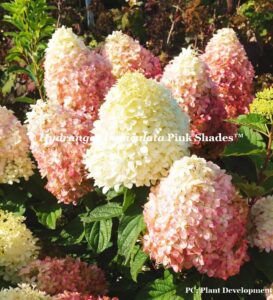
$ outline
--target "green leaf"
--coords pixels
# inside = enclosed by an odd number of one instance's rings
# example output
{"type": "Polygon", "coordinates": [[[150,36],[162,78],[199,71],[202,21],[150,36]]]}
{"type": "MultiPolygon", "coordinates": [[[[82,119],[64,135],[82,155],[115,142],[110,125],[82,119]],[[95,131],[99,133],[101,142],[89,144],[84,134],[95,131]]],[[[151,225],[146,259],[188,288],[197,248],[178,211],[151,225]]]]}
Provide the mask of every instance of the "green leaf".
{"type": "Polygon", "coordinates": [[[132,252],[136,243],[140,233],[144,230],[145,226],[143,219],[143,215],[141,210],[141,212],[137,212],[133,209],[129,209],[122,218],[119,225],[118,232],[118,254],[123,257],[124,257],[125,261],[125,265],[127,263],[130,258],[132,252]]]}
{"type": "Polygon", "coordinates": [[[133,190],[126,189],[124,194],[123,203],[122,208],[123,206],[123,212],[124,212],[135,202],[136,196],[136,195],[133,190]]]}
{"type": "Polygon", "coordinates": [[[35,104],[36,102],[36,100],[25,96],[23,97],[18,97],[14,99],[15,102],[26,103],[31,104],[35,104]]]}
{"type": "Polygon", "coordinates": [[[226,156],[242,156],[258,154],[265,154],[266,152],[265,148],[266,148],[265,142],[263,141],[263,137],[259,133],[248,127],[244,126],[243,126],[239,129],[238,133],[243,135],[244,136],[238,138],[238,141],[229,144],[225,149],[223,155],[226,156]]]}
{"type": "Polygon", "coordinates": [[[34,210],[38,219],[38,220],[40,223],[48,228],[53,230],[56,229],[56,224],[57,220],[61,217],[62,213],[62,209],[58,203],[44,203],[34,207],[34,210]]]}
{"type": "Polygon", "coordinates": [[[182,300],[187,299],[179,292],[178,287],[174,282],[174,278],[172,274],[168,271],[164,271],[164,279],[157,279],[153,282],[147,285],[143,290],[138,293],[135,299],[138,300],[144,300],[142,299],[149,300],[153,299],[160,300],[182,300]]]}
{"type": "Polygon", "coordinates": [[[3,83],[2,88],[2,92],[3,96],[5,96],[9,93],[10,93],[15,84],[16,76],[15,74],[9,74],[9,75],[6,81],[3,83]]]}
{"type": "Polygon", "coordinates": [[[119,217],[122,213],[122,207],[119,203],[111,202],[110,203],[100,206],[91,211],[81,217],[83,222],[87,223],[104,220],[116,217],[119,217]]]}
{"type": "Polygon", "coordinates": [[[253,249],[250,249],[251,257],[257,269],[258,269],[265,274],[269,281],[272,282],[273,280],[273,252],[270,252],[268,253],[264,251],[262,252],[255,248],[251,248],[253,249]]]}
{"type": "Polygon", "coordinates": [[[257,185],[256,183],[252,182],[251,183],[245,182],[239,182],[235,184],[241,191],[245,193],[247,197],[252,198],[252,197],[261,196],[265,194],[265,189],[262,187],[257,185]]]}
{"type": "Polygon", "coordinates": [[[64,227],[60,234],[60,238],[59,241],[64,245],[70,245],[79,244],[82,240],[84,237],[85,232],[84,231],[84,226],[81,220],[80,216],[78,216],[75,218],[69,223],[64,227]]]}
{"type": "Polygon", "coordinates": [[[90,246],[96,253],[100,253],[104,251],[107,247],[108,248],[111,237],[112,227],[112,221],[110,218],[109,220],[105,220],[97,221],[93,223],[89,223],[85,224],[85,236],[87,241],[90,246]]]}
{"type": "Polygon", "coordinates": [[[7,69],[7,70],[9,73],[13,73],[26,74],[35,82],[36,82],[36,78],[34,74],[27,68],[25,68],[17,66],[12,66],[7,69]]]}
{"type": "Polygon", "coordinates": [[[266,194],[272,191],[273,189],[273,178],[272,176],[267,178],[266,178],[262,184],[263,189],[265,190],[265,194],[266,194]]]}
{"type": "Polygon", "coordinates": [[[130,264],[130,271],[132,278],[136,283],[138,275],[141,271],[144,264],[147,260],[148,259],[148,255],[142,251],[142,249],[138,246],[136,246],[135,249],[136,249],[136,253],[135,254],[132,258],[130,264]]]}
{"type": "Polygon", "coordinates": [[[261,115],[257,114],[250,114],[246,115],[241,115],[236,118],[238,119],[232,119],[226,120],[229,122],[235,124],[252,128],[252,129],[260,131],[266,134],[267,132],[267,126],[268,122],[266,118],[261,115]]]}
{"type": "Polygon", "coordinates": [[[116,191],[113,189],[108,191],[106,195],[106,200],[109,201],[121,195],[123,195],[126,190],[126,188],[122,187],[117,191],[116,191]]]}

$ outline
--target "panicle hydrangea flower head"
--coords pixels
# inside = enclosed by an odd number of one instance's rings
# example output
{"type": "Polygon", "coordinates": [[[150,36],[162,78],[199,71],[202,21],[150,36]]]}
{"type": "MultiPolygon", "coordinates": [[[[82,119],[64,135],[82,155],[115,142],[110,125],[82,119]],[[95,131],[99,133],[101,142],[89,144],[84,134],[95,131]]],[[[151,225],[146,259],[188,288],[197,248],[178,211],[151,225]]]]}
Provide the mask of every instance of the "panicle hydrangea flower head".
{"type": "Polygon", "coordinates": [[[24,282],[30,282],[36,285],[38,289],[43,291],[50,295],[56,295],[65,291],[70,292],[76,292],[84,294],[99,295],[105,295],[107,292],[107,284],[104,273],[102,270],[95,265],[90,265],[77,259],[74,259],[70,257],[62,258],[54,258],[46,257],[45,259],[34,261],[20,271],[20,276],[24,282]]]}
{"type": "Polygon", "coordinates": [[[247,113],[249,109],[249,105],[253,99],[252,92],[252,86],[254,74],[253,67],[248,59],[245,51],[242,45],[238,39],[233,29],[228,28],[224,28],[217,31],[217,32],[211,39],[206,47],[203,58],[208,65],[208,73],[214,84],[218,96],[224,103],[227,113],[227,117],[230,118],[237,117],[238,115],[247,113]]]}
{"type": "Polygon", "coordinates": [[[258,199],[256,202],[251,208],[250,213],[249,236],[250,244],[253,246],[257,246],[258,248],[267,252],[273,251],[273,234],[272,230],[273,226],[273,220],[272,216],[273,212],[273,196],[269,196],[258,199]]]}
{"type": "Polygon", "coordinates": [[[0,149],[1,147],[0,156],[0,183],[6,183],[11,184],[14,182],[19,182],[20,177],[26,180],[33,174],[33,170],[34,166],[29,156],[29,141],[26,133],[26,129],[20,122],[13,114],[13,112],[5,107],[0,106],[0,149]]]}
{"type": "Polygon", "coordinates": [[[217,133],[223,131],[224,121],[226,114],[225,109],[221,102],[212,93],[212,83],[207,74],[207,67],[204,61],[199,57],[197,52],[190,48],[183,48],[181,53],[170,62],[165,68],[161,81],[163,84],[171,90],[174,97],[178,102],[182,110],[188,113],[191,119],[191,135],[196,146],[202,144],[200,140],[195,140],[195,136],[198,134],[203,133],[207,136],[212,136],[217,133]]]}
{"type": "Polygon", "coordinates": [[[76,292],[69,292],[65,291],[65,292],[56,296],[55,300],[118,300],[118,298],[117,297],[111,298],[107,296],[98,296],[86,295],[82,295],[76,292]]]}
{"type": "Polygon", "coordinates": [[[15,288],[4,289],[0,291],[0,299],[5,300],[52,300],[54,299],[47,295],[43,292],[38,290],[31,286],[27,284],[22,284],[15,288]]]}
{"type": "Polygon", "coordinates": [[[101,49],[101,53],[112,65],[112,71],[115,77],[119,78],[129,71],[137,71],[144,74],[148,78],[160,78],[162,71],[159,58],[155,56],[148,50],[141,46],[138,41],[125,34],[120,31],[115,31],[107,37],[105,42],[101,49]]]}
{"type": "Polygon", "coordinates": [[[260,114],[268,118],[272,118],[273,114],[273,87],[269,88],[267,88],[262,91],[257,93],[255,98],[253,102],[250,105],[250,112],[260,114]]]}
{"type": "Polygon", "coordinates": [[[188,143],[174,138],[175,135],[184,135],[188,134],[188,129],[189,119],[186,113],[182,112],[177,103],[171,96],[169,91],[164,87],[151,79],[147,79],[143,74],[137,73],[128,73],[122,77],[106,96],[106,100],[99,111],[100,117],[94,124],[92,141],[90,149],[88,149],[84,159],[90,177],[94,178],[96,186],[103,187],[105,192],[111,188],[117,189],[122,185],[130,189],[133,185],[140,186],[154,184],[158,179],[167,174],[169,168],[175,160],[180,158],[188,153],[188,143]]]}
{"type": "Polygon", "coordinates": [[[59,202],[70,203],[76,204],[79,198],[83,196],[92,189],[91,181],[86,178],[86,172],[82,161],[83,155],[87,149],[90,136],[90,132],[93,126],[92,116],[86,113],[65,108],[57,104],[55,105],[40,100],[34,105],[32,105],[32,111],[27,113],[28,130],[28,134],[31,144],[31,150],[37,162],[42,176],[47,178],[48,181],[46,187],[57,198],[59,202]]]}
{"type": "Polygon", "coordinates": [[[147,232],[144,238],[144,249],[158,264],[162,264],[166,267],[171,267],[176,272],[194,267],[201,273],[205,273],[209,276],[225,279],[238,273],[241,265],[247,260],[247,241],[245,237],[248,208],[247,204],[236,191],[231,182],[231,177],[213,163],[205,160],[194,155],[190,157],[184,157],[173,164],[167,177],[161,180],[159,184],[151,189],[149,199],[144,208],[144,220],[147,226],[147,232]]]}
{"type": "Polygon", "coordinates": [[[103,100],[106,93],[115,81],[111,71],[112,68],[110,63],[100,55],[88,49],[84,44],[82,40],[73,33],[71,28],[62,27],[56,30],[48,44],[45,57],[45,88],[50,102],[59,103],[65,106],[65,107],[89,112],[96,118],[98,109],[103,100]]]}
{"type": "Polygon", "coordinates": [[[14,214],[0,210],[0,275],[4,280],[8,281],[17,282],[19,278],[17,274],[20,269],[28,264],[37,257],[38,251],[37,240],[23,222],[25,217],[19,216],[15,216],[14,214]]]}

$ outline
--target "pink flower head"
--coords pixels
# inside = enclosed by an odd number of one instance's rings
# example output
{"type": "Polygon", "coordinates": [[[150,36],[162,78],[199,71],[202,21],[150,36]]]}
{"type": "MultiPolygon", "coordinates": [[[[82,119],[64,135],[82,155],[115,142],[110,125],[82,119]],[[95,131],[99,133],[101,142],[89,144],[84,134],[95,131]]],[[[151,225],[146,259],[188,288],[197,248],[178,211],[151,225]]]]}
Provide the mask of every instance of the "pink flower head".
{"type": "Polygon", "coordinates": [[[242,264],[248,259],[247,252],[246,227],[248,208],[247,203],[237,193],[231,182],[231,176],[228,175],[216,165],[201,158],[193,156],[183,158],[175,162],[171,168],[168,176],[161,181],[157,186],[151,189],[149,199],[144,208],[144,219],[147,226],[147,232],[144,238],[144,249],[158,264],[162,264],[166,267],[172,267],[175,273],[195,266],[200,273],[205,273],[209,276],[225,279],[238,273],[242,264]]]}
{"type": "Polygon", "coordinates": [[[92,116],[86,113],[65,108],[61,106],[43,102],[41,99],[34,105],[32,105],[32,111],[27,114],[28,130],[28,134],[31,144],[31,150],[37,162],[42,176],[47,178],[48,181],[46,187],[57,198],[59,202],[70,203],[76,204],[79,198],[83,196],[92,189],[91,181],[87,179],[85,169],[82,163],[82,158],[89,144],[90,132],[93,126],[92,116]]]}
{"type": "MultiPolygon", "coordinates": [[[[70,292],[95,295],[93,296],[104,295],[107,293],[107,284],[104,273],[102,270],[95,265],[90,265],[77,259],[74,259],[70,257],[62,258],[54,258],[46,257],[45,259],[33,261],[26,267],[21,270],[20,275],[24,282],[31,282],[35,284],[39,290],[43,291],[50,295],[56,295],[67,291],[64,295],[70,292]]],[[[75,299],[90,299],[88,298],[77,298],[75,293],[75,299]]],[[[59,298],[62,299],[72,299],[70,298],[59,298]]],[[[89,298],[93,300],[98,298],[89,298]]]]}
{"type": "Polygon", "coordinates": [[[125,34],[120,31],[115,31],[107,37],[105,42],[102,47],[101,52],[102,56],[106,58],[112,65],[112,71],[115,77],[119,78],[129,71],[137,71],[144,74],[148,78],[158,78],[162,75],[162,71],[159,58],[155,56],[148,50],[141,46],[138,41],[125,34]]]}
{"type": "MultiPolygon", "coordinates": [[[[191,119],[191,135],[194,146],[194,151],[199,153],[203,146],[209,147],[208,143],[197,138],[197,135],[203,134],[208,137],[213,137],[220,133],[224,135],[230,134],[233,135],[237,128],[233,128],[224,121],[226,119],[227,115],[224,105],[214,93],[213,84],[207,73],[207,65],[198,55],[196,51],[190,48],[183,48],[181,53],[176,57],[166,66],[161,79],[161,82],[172,91],[173,96],[179,104],[182,110],[188,113],[191,119]]],[[[215,149],[210,149],[210,155],[214,156],[223,149],[225,143],[221,142],[216,142],[212,147],[215,149]],[[212,155],[212,150],[216,154],[212,155]]]]}
{"type": "Polygon", "coordinates": [[[60,294],[57,295],[55,299],[58,300],[118,300],[118,298],[116,297],[112,298],[105,296],[96,296],[86,295],[82,295],[76,292],[69,292],[65,291],[64,293],[60,294]]]}
{"type": "Polygon", "coordinates": [[[208,71],[209,75],[213,82],[218,96],[225,106],[228,118],[233,118],[241,114],[249,113],[249,104],[253,101],[252,88],[254,73],[253,67],[248,59],[244,49],[237,37],[233,29],[227,28],[218,30],[218,31],[209,42],[205,50],[203,57],[209,68],[208,71]]]}
{"type": "Polygon", "coordinates": [[[62,27],[56,30],[48,44],[45,59],[45,85],[48,98],[50,102],[63,104],[66,108],[71,108],[77,110],[81,110],[92,114],[93,118],[96,119],[99,107],[103,100],[105,95],[116,80],[111,73],[111,64],[105,60],[102,56],[88,49],[80,38],[75,35],[70,28],[62,27]]]}

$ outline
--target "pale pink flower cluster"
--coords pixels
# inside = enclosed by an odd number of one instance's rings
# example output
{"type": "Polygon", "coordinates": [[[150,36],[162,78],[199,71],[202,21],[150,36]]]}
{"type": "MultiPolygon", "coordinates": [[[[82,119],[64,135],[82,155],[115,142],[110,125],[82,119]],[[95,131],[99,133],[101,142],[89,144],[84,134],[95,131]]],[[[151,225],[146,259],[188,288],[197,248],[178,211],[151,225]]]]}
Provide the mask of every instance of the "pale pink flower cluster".
{"type": "Polygon", "coordinates": [[[228,175],[216,165],[196,156],[182,158],[175,162],[171,168],[168,176],[161,181],[156,187],[152,188],[149,199],[144,208],[144,219],[147,226],[147,232],[144,238],[144,249],[158,264],[162,264],[166,267],[171,267],[176,272],[194,267],[201,273],[205,273],[209,276],[225,279],[238,273],[242,264],[248,259],[247,252],[246,227],[248,208],[246,201],[239,196],[231,182],[231,176],[228,175]]]}
{"type": "Polygon", "coordinates": [[[250,242],[252,246],[257,246],[258,248],[267,252],[273,251],[273,230],[272,232],[273,224],[273,196],[269,196],[258,199],[256,202],[251,208],[250,215],[250,232],[249,236],[250,242]]]}
{"type": "Polygon", "coordinates": [[[69,292],[65,291],[64,293],[57,295],[58,296],[54,299],[57,300],[118,300],[118,298],[117,297],[111,298],[107,296],[98,296],[86,295],[82,295],[76,292],[69,292]]]}
{"type": "Polygon", "coordinates": [[[23,179],[28,180],[33,173],[34,164],[32,162],[29,156],[29,141],[27,136],[26,129],[14,115],[13,112],[5,107],[0,106],[0,149],[1,147],[0,156],[0,183],[6,183],[11,184],[15,182],[19,182],[20,178],[25,178],[23,179]]]}
{"type": "Polygon", "coordinates": [[[227,118],[232,118],[249,111],[249,105],[253,99],[252,88],[254,73],[253,67],[248,59],[245,51],[242,45],[238,39],[233,29],[228,28],[224,28],[217,31],[217,32],[209,42],[205,50],[203,57],[208,66],[208,73],[215,86],[216,92],[220,100],[224,103],[227,113],[227,118]]]}
{"type": "Polygon", "coordinates": [[[88,49],[80,38],[75,35],[70,28],[62,27],[56,30],[48,44],[45,57],[45,88],[50,102],[63,104],[65,107],[85,111],[92,114],[95,120],[100,105],[103,100],[106,93],[115,81],[111,71],[112,68],[110,63],[100,55],[88,49]]]}
{"type": "Polygon", "coordinates": [[[39,290],[43,291],[50,295],[55,295],[65,292],[63,291],[72,292],[76,292],[84,294],[90,294],[95,296],[100,295],[105,295],[107,292],[107,282],[103,271],[95,265],[90,265],[77,259],[74,259],[70,257],[62,258],[54,258],[46,257],[45,259],[33,261],[27,266],[21,270],[20,275],[23,282],[35,284],[39,290]]]}
{"type": "Polygon", "coordinates": [[[47,178],[48,181],[46,187],[60,202],[76,204],[79,198],[83,196],[92,189],[92,183],[85,177],[86,173],[82,161],[83,156],[89,144],[79,140],[77,142],[72,140],[63,142],[53,138],[62,136],[89,137],[93,124],[92,115],[83,112],[67,109],[60,105],[56,104],[46,103],[39,99],[36,104],[31,106],[33,111],[27,113],[28,131],[28,135],[31,142],[31,150],[37,162],[42,176],[47,178]]]}
{"type": "Polygon", "coordinates": [[[203,133],[207,136],[212,136],[224,130],[225,125],[223,124],[226,117],[226,112],[224,107],[222,104],[212,92],[212,83],[207,74],[207,66],[198,55],[196,51],[190,48],[183,48],[181,53],[170,62],[165,68],[161,80],[162,83],[171,90],[174,97],[178,102],[182,110],[188,113],[191,119],[191,135],[195,144],[200,146],[201,142],[193,139],[198,134],[203,133]]]}
{"type": "Polygon", "coordinates": [[[148,78],[158,78],[161,76],[162,72],[161,66],[159,58],[155,56],[148,50],[141,46],[138,41],[125,34],[120,31],[115,31],[106,38],[105,42],[100,51],[102,55],[112,64],[112,71],[115,77],[119,78],[127,72],[130,71],[137,71],[144,74],[148,78]]]}

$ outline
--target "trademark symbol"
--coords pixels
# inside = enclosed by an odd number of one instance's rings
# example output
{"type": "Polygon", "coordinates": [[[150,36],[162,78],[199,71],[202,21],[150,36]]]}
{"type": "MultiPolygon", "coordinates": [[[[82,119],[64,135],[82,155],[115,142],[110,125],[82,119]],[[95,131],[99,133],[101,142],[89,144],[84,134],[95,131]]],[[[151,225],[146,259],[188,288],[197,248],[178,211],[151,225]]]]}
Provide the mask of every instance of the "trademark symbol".
{"type": "Polygon", "coordinates": [[[235,136],[237,138],[243,138],[244,134],[242,133],[236,133],[235,136]]]}

